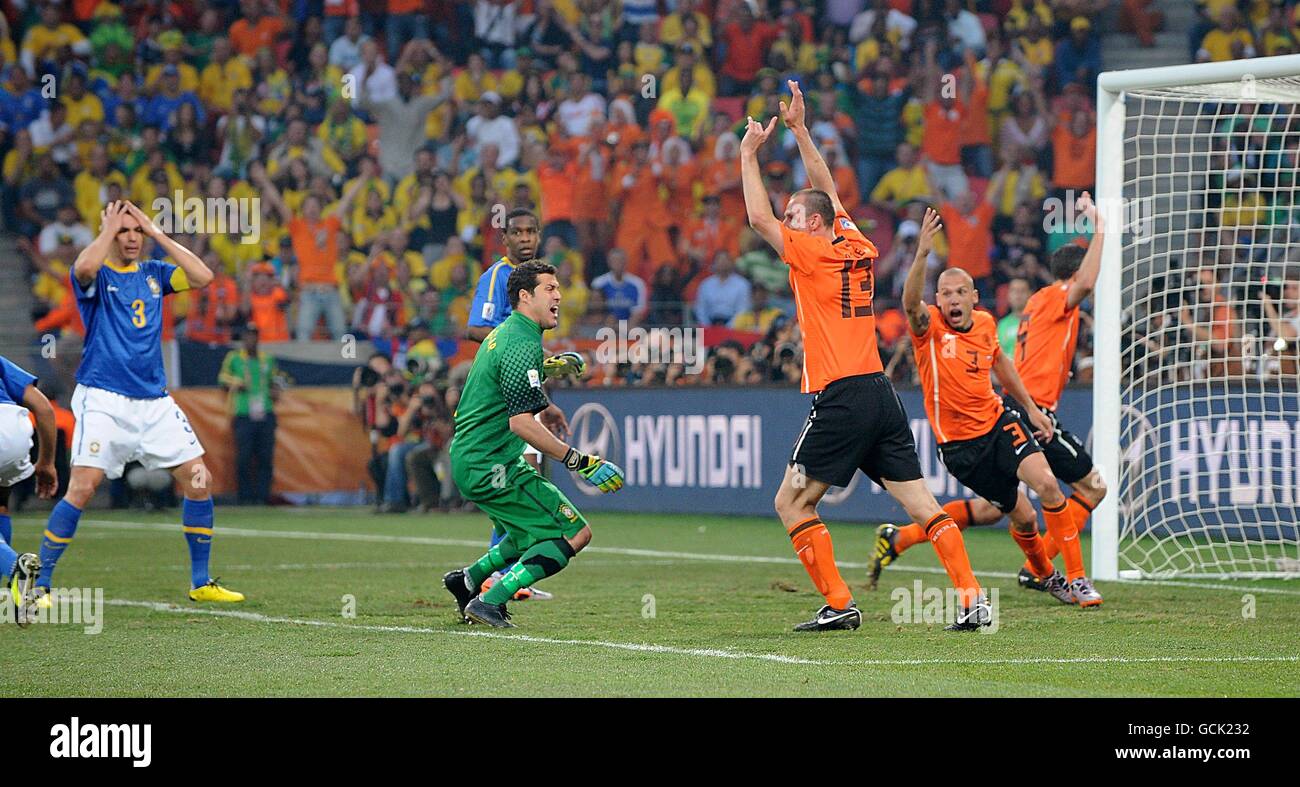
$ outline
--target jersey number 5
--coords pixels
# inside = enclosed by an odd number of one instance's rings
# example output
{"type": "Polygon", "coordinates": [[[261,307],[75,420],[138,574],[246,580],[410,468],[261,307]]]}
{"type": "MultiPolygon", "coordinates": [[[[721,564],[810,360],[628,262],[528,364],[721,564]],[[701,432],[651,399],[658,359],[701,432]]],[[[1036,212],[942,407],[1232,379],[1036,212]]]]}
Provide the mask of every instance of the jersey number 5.
{"type": "Polygon", "coordinates": [[[131,304],[132,316],[131,320],[133,325],[138,328],[144,328],[147,322],[145,312],[145,305],[144,301],[140,299],[136,299],[131,304]]]}
{"type": "Polygon", "coordinates": [[[849,318],[871,316],[874,285],[873,273],[870,259],[860,259],[858,260],[845,260],[840,273],[841,283],[841,318],[849,318]],[[850,272],[865,271],[865,275],[858,281],[858,290],[867,294],[866,304],[852,306],[852,291],[850,272]]]}

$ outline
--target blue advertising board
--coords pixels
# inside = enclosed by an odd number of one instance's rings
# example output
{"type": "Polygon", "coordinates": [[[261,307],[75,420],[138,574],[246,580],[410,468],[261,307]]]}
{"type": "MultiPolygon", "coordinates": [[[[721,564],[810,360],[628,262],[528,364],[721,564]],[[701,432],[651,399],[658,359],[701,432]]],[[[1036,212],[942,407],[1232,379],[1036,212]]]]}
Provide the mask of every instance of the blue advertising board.
{"type": "MultiPolygon", "coordinates": [[[[572,431],[571,442],[584,451],[597,453],[619,464],[627,474],[626,485],[618,494],[602,495],[565,472],[552,472],[553,480],[585,510],[719,514],[773,515],[773,500],[812,399],[790,388],[747,387],[743,388],[615,389],[561,389],[554,392],[554,401],[566,412],[572,431]]],[[[831,489],[820,508],[824,516],[839,521],[904,521],[904,512],[888,494],[859,471],[848,487],[831,489]]],[[[926,419],[920,390],[899,390],[917,443],[920,461],[927,483],[941,502],[970,494],[949,475],[938,458],[934,436],[926,419]]],[[[1066,390],[1058,411],[1064,426],[1083,437],[1091,432],[1092,397],[1088,390],[1066,390]]]]}

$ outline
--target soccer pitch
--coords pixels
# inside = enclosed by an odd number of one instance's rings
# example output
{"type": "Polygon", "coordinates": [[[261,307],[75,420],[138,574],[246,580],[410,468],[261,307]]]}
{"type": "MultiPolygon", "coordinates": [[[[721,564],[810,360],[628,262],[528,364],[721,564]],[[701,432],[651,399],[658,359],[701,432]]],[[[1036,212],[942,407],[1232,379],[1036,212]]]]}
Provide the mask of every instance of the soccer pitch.
{"type": "MultiPolygon", "coordinates": [[[[936,623],[896,623],[894,590],[947,586],[933,552],[922,545],[885,570],[878,591],[866,590],[864,567],[874,527],[831,523],[838,561],[865,615],[859,631],[799,635],[789,630],[822,604],[774,519],[593,514],[593,545],[560,575],[542,583],[557,599],[511,604],[517,629],[502,631],[460,625],[440,575],[481,555],[489,529],[482,515],[378,516],[352,509],[239,509],[218,507],[213,568],[225,584],[249,595],[244,605],[198,606],[186,600],[188,561],[178,515],[88,511],[70,553],[59,563],[56,587],[104,588],[103,632],[89,636],[79,624],[4,626],[0,696],[1138,696],[1296,696],[1300,691],[1300,584],[1281,581],[1098,583],[1106,601],[1100,610],[1081,611],[1015,585],[1020,552],[1003,529],[967,530],[966,539],[978,577],[998,592],[999,626],[994,633],[949,633],[936,623]]],[[[15,546],[34,550],[45,519],[28,513],[15,518],[15,546]]]]}

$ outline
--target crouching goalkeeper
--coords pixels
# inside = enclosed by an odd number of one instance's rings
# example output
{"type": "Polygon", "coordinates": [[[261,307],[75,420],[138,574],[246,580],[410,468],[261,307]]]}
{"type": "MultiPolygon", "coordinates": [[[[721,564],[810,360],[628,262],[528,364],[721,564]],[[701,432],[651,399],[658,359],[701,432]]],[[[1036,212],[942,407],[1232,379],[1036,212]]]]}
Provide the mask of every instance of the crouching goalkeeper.
{"type": "Polygon", "coordinates": [[[512,313],[488,334],[478,350],[455,413],[455,429],[450,451],[453,479],[464,498],[475,503],[491,519],[500,538],[477,562],[444,575],[444,586],[454,596],[462,619],[499,628],[512,627],[505,604],[520,590],[561,571],[592,539],[588,522],[564,494],[520,456],[524,443],[559,461],[605,494],[623,487],[623,473],[616,465],[568,446],[533,417],[549,405],[542,383],[549,370],[545,367],[541,334],[557,325],[561,293],[553,265],[532,261],[517,265],[507,282],[512,313]],[[501,579],[480,595],[482,581],[497,570],[506,570],[501,579]]]}

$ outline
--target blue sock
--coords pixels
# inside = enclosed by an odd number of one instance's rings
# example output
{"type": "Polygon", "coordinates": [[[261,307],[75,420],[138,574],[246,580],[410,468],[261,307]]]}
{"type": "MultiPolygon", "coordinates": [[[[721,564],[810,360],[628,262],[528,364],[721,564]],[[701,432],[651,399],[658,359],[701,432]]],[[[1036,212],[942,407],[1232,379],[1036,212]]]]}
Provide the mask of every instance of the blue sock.
{"type": "Polygon", "coordinates": [[[200,587],[209,581],[209,558],[213,533],[214,509],[212,498],[201,500],[184,499],[182,507],[183,529],[190,553],[191,561],[191,578],[192,588],[200,587]]]}
{"type": "Polygon", "coordinates": [[[52,586],[52,578],[57,562],[66,550],[75,534],[82,511],[64,498],[55,506],[50,515],[39,552],[42,568],[37,584],[48,591],[52,586]]]}
{"type": "Polygon", "coordinates": [[[4,541],[0,541],[0,579],[8,580],[13,569],[18,556],[16,552],[4,541]]]}
{"type": "Polygon", "coordinates": [[[12,545],[12,523],[10,515],[6,514],[0,514],[0,540],[8,544],[12,545]]]}

